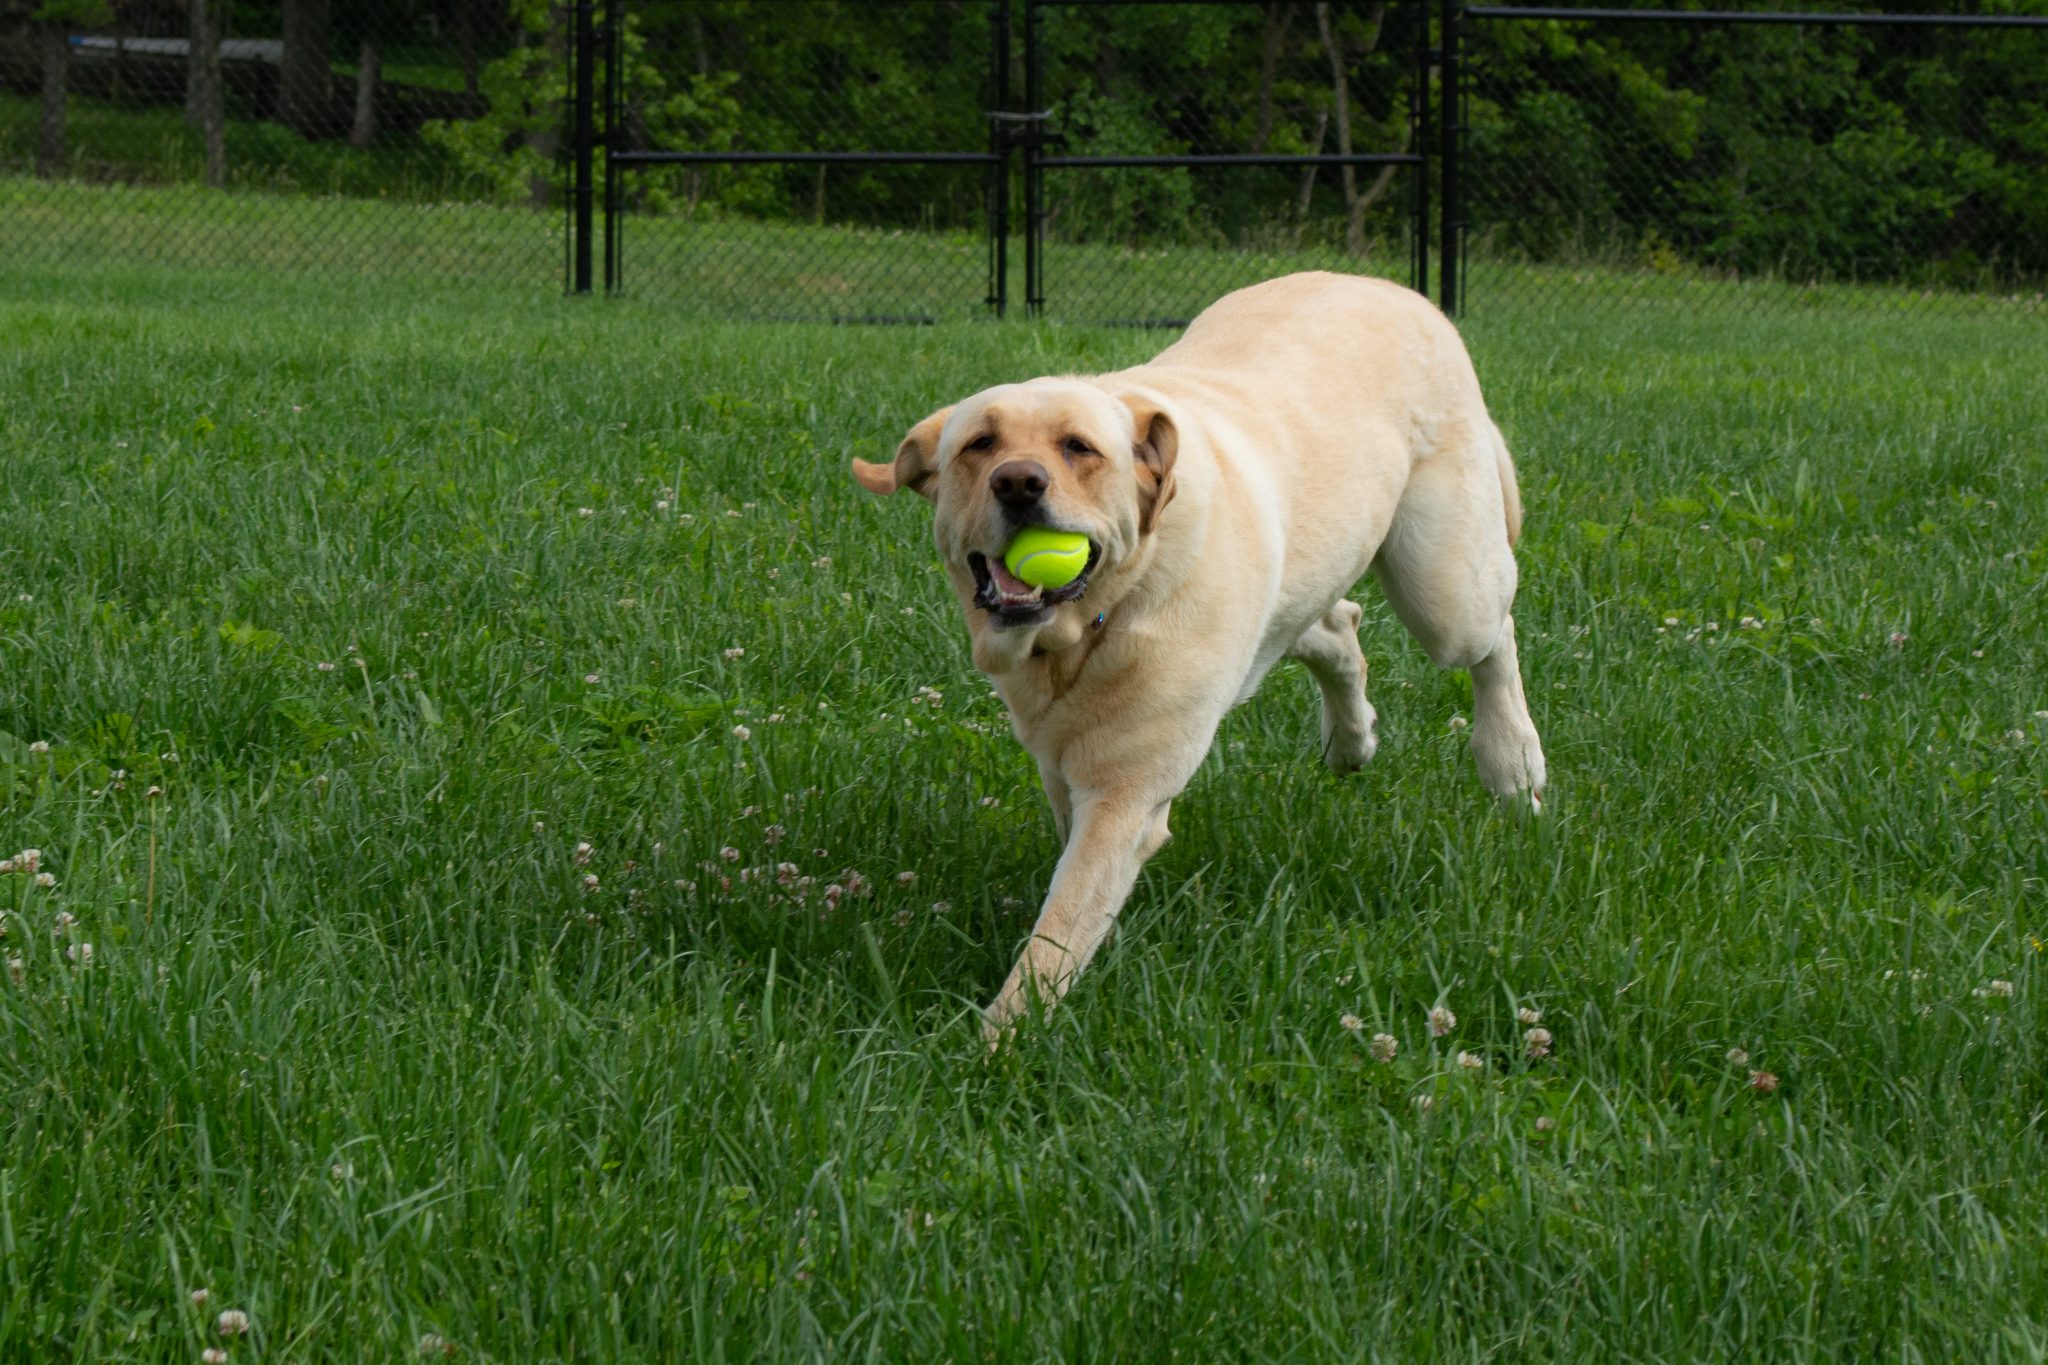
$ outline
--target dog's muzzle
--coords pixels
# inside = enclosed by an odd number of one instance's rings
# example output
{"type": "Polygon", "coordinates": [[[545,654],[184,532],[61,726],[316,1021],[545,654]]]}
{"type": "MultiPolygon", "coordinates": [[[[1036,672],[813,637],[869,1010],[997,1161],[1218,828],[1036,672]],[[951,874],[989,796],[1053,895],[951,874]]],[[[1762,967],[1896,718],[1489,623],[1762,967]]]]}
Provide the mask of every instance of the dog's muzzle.
{"type": "Polygon", "coordinates": [[[1091,543],[1089,558],[1081,573],[1063,587],[1051,590],[1030,587],[1001,570],[980,552],[970,552],[967,561],[976,583],[975,605],[987,611],[993,624],[1001,630],[1038,625],[1050,620],[1054,606],[1081,599],[1101,555],[1100,547],[1091,543]]]}

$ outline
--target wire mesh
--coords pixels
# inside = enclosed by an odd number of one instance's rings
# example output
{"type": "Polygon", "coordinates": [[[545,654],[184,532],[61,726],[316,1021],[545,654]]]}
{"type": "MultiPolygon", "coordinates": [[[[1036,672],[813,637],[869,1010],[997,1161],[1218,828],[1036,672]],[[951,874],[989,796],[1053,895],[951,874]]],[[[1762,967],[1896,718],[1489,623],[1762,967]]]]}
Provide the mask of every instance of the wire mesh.
{"type": "Polygon", "coordinates": [[[621,46],[613,70],[611,198],[623,220],[617,234],[623,290],[709,314],[864,321],[924,321],[984,315],[993,308],[990,239],[995,186],[990,111],[998,107],[1004,7],[979,0],[894,0],[890,3],[814,0],[749,5],[711,0],[639,0],[616,8],[621,46]],[[672,163],[643,158],[664,153],[769,159],[672,163]],[[930,154],[945,161],[878,160],[930,154]]]}
{"type": "Polygon", "coordinates": [[[2040,312],[2048,279],[2048,140],[2041,135],[2048,102],[2048,30],[1884,24],[1489,20],[1482,11],[1467,18],[1466,163],[1469,173],[1465,308],[1475,314],[1603,307],[1758,312],[1824,305],[1879,313],[1968,304],[2040,312]]]}
{"type": "Polygon", "coordinates": [[[562,271],[567,11],[557,6],[466,0],[419,4],[392,0],[61,0],[0,7],[0,254],[13,260],[517,280],[553,286],[562,271]]]}
{"type": "Polygon", "coordinates": [[[1417,48],[1426,38],[1428,9],[1420,3],[1222,3],[1115,5],[1082,0],[1046,0],[1033,6],[1036,78],[1030,102],[1049,114],[1044,127],[1058,142],[1048,151],[1042,207],[1045,312],[1053,316],[1140,323],[1181,322],[1230,289],[1300,269],[1344,270],[1418,283],[1416,231],[1423,124],[1417,94],[1417,48]],[[1339,156],[1413,158],[1360,164],[1088,165],[1087,159],[1339,156]]]}

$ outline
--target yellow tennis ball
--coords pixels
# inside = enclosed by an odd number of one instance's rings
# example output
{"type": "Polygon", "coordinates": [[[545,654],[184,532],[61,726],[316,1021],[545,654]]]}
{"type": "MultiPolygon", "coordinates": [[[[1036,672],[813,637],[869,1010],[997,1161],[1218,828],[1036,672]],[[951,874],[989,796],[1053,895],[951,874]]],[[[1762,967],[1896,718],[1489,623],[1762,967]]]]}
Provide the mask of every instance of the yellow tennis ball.
{"type": "Polygon", "coordinates": [[[1085,535],[1039,527],[1030,527],[1018,532],[1004,553],[1004,564],[1013,575],[1026,584],[1048,590],[1056,590],[1072,582],[1086,567],[1090,552],[1090,543],[1085,535]]]}

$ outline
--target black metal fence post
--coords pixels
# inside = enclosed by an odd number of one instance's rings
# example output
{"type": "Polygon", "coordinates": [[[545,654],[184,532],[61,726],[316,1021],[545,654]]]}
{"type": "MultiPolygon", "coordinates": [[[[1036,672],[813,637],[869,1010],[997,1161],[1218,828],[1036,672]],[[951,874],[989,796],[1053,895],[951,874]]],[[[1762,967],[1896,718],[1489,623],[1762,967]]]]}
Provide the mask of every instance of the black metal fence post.
{"type": "Polygon", "coordinates": [[[620,132],[625,101],[623,52],[624,48],[624,20],[622,0],[605,0],[606,10],[602,36],[606,57],[603,131],[601,140],[606,159],[603,198],[603,256],[604,288],[607,294],[617,292],[622,285],[621,224],[623,209],[623,181],[609,163],[610,155],[621,146],[620,132]]]}
{"type": "Polygon", "coordinates": [[[1439,153],[1441,160],[1440,306],[1447,316],[1457,316],[1460,305],[1460,274],[1463,219],[1460,157],[1464,126],[1462,103],[1462,57],[1464,5],[1461,0],[1441,0],[1442,54],[1439,99],[1439,153]]]}
{"type": "Polygon", "coordinates": [[[1005,317],[1007,305],[1007,252],[1009,229],[1010,130],[1005,116],[1009,100],[1009,69],[1011,18],[1010,0],[998,0],[992,12],[991,75],[989,96],[991,153],[996,158],[990,169],[991,286],[988,300],[997,318],[1005,317]]]}
{"type": "Polygon", "coordinates": [[[1416,28],[1413,38],[1415,65],[1412,80],[1410,115],[1412,133],[1420,163],[1416,168],[1411,189],[1412,287],[1426,297],[1429,292],[1429,240],[1431,232],[1430,188],[1432,136],[1431,131],[1430,84],[1433,68],[1429,26],[1429,8],[1425,2],[1413,6],[1416,28]]]}
{"type": "MultiPolygon", "coordinates": [[[[1023,173],[1025,208],[1026,303],[1029,317],[1036,318],[1042,314],[1044,303],[1043,257],[1044,210],[1041,136],[1033,136],[1025,141],[1023,173]]],[[[1043,13],[1039,0],[1025,0],[1025,75],[1027,111],[1035,114],[1044,111],[1043,66],[1043,13]]],[[[1034,124],[1033,134],[1043,135],[1043,124],[1034,124]]]]}
{"type": "Polygon", "coordinates": [[[595,5],[593,0],[578,0],[574,7],[575,92],[574,97],[574,166],[573,293],[586,294],[592,291],[595,118],[595,5]]]}

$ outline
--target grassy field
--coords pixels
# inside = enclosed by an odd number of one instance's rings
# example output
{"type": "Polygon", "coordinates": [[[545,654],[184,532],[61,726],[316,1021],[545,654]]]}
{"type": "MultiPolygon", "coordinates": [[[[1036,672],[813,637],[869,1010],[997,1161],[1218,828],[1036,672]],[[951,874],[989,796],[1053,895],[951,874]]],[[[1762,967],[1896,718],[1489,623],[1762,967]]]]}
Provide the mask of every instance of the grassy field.
{"type": "Polygon", "coordinates": [[[1554,783],[1540,823],[1495,813],[1465,753],[1466,679],[1433,671],[1364,587],[1381,756],[1349,781],[1318,765],[1312,684],[1290,666],[1230,719],[1107,951],[1056,1016],[991,1061],[970,1014],[1005,972],[1056,856],[1051,826],[935,573],[923,504],[866,498],[843,473],[935,405],[995,380],[1134,361],[1162,338],[1128,329],[969,324],[910,329],[684,324],[668,308],[285,273],[192,274],[8,259],[0,278],[0,856],[40,849],[37,872],[0,875],[9,975],[0,981],[0,1359],[138,1361],[454,1358],[468,1360],[2038,1360],[2048,1356],[2048,715],[2047,330],[2038,314],[1809,308],[1792,315],[1485,313],[1466,330],[1526,490],[1522,651],[1554,783]],[[1529,1059],[1521,1009],[1540,1010],[1553,1055],[1529,1059]]]}

